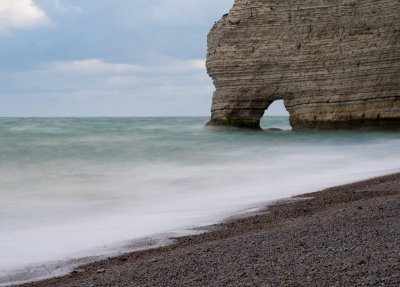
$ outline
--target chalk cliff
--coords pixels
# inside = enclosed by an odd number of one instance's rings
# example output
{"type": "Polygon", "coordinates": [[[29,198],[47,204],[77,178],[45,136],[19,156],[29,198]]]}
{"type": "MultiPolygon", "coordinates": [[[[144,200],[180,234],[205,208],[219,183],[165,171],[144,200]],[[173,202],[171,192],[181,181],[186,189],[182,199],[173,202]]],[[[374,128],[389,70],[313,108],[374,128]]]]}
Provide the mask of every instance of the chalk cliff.
{"type": "Polygon", "coordinates": [[[400,128],[400,0],[236,0],[233,9],[214,25],[208,36],[207,71],[212,78],[216,89],[213,97],[211,125],[229,125],[243,127],[258,128],[260,119],[268,107],[274,100],[283,99],[290,116],[290,123],[294,129],[307,128],[400,128]]]}

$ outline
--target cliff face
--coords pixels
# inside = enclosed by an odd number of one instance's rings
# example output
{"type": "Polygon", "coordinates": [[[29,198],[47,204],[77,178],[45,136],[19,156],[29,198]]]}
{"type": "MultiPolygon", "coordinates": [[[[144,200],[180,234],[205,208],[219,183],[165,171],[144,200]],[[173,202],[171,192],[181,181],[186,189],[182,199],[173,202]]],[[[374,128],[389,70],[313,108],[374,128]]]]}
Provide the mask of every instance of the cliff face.
{"type": "Polygon", "coordinates": [[[384,128],[400,128],[400,0],[236,0],[230,12],[214,25],[208,37],[207,69],[214,82],[216,89],[213,97],[211,125],[228,125],[258,128],[260,119],[268,107],[274,100],[283,99],[286,107],[290,114],[290,121],[293,128],[357,128],[361,127],[384,128]]]}

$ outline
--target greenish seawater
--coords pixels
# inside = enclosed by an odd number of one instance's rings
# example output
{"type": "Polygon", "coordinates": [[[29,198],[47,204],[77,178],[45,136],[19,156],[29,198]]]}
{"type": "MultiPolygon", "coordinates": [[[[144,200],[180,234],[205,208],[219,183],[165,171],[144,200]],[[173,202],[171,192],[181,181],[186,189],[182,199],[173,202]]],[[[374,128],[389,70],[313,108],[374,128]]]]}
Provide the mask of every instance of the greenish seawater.
{"type": "Polygon", "coordinates": [[[11,280],[12,270],[35,264],[114,252],[127,241],[169,232],[178,232],[191,227],[207,224],[269,201],[378,175],[400,171],[400,132],[395,132],[323,131],[292,132],[287,117],[265,117],[261,126],[279,128],[281,131],[246,131],[234,129],[204,129],[208,117],[182,118],[0,118],[0,284],[11,280]]]}

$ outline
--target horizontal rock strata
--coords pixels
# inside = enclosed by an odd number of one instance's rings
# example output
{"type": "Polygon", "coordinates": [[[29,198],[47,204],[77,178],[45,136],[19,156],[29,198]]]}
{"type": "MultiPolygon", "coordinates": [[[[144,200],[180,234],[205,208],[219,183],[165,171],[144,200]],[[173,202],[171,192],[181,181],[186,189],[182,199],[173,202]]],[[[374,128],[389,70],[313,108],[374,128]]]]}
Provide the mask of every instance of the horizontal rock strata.
{"type": "Polygon", "coordinates": [[[207,69],[214,82],[216,89],[213,97],[211,125],[229,125],[243,127],[259,128],[259,122],[265,111],[273,101],[283,99],[290,116],[290,121],[293,129],[308,128],[400,128],[400,0],[236,0],[230,12],[214,25],[208,37],[207,69]]]}

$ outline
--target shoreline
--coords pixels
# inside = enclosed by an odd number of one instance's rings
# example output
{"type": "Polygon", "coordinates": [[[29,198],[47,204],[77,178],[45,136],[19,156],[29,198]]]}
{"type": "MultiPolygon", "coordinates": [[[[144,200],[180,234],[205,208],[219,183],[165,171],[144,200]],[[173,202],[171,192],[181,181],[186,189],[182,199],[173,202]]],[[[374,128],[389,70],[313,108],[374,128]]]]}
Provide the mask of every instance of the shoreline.
{"type": "MultiPolygon", "coordinates": [[[[264,286],[283,286],[292,284],[307,285],[324,282],[334,287],[336,276],[347,286],[359,286],[361,281],[354,282],[358,277],[362,280],[381,280],[372,277],[377,271],[380,275],[387,266],[381,270],[375,266],[376,271],[363,273],[357,277],[357,268],[350,267],[367,267],[372,256],[368,254],[355,255],[352,251],[347,255],[339,249],[358,250],[357,246],[341,244],[332,249],[342,254],[332,262],[349,262],[355,261],[362,264],[353,264],[344,271],[329,272],[330,277],[321,270],[307,271],[307,277],[290,275],[282,276],[289,269],[291,274],[311,269],[312,263],[305,259],[315,257],[314,261],[322,254],[327,254],[329,258],[335,255],[321,247],[314,250],[311,243],[314,239],[308,233],[313,232],[327,238],[336,236],[337,229],[314,230],[318,223],[336,219],[328,214],[332,213],[345,218],[342,224],[357,219],[357,213],[371,224],[357,226],[353,229],[363,229],[356,232],[352,229],[339,230],[339,234],[349,232],[359,239],[370,229],[374,229],[374,222],[368,220],[385,211],[391,204],[395,206],[390,218],[400,218],[400,172],[371,179],[300,195],[278,201],[251,215],[240,215],[208,227],[205,233],[174,238],[171,244],[157,248],[133,252],[80,266],[68,275],[20,285],[9,285],[26,287],[37,286],[156,286],[196,286],[221,285],[225,286],[252,285],[268,283],[264,286]],[[287,234],[295,234],[293,230],[303,225],[304,229],[301,233],[304,238],[300,240],[297,236],[281,236],[287,234]],[[292,263],[305,255],[302,266],[295,268],[292,263]],[[264,269],[281,270],[281,275],[272,272],[263,275],[264,269]],[[372,212],[368,212],[364,206],[379,206],[372,212]],[[275,244],[278,251],[283,254],[281,259],[273,252],[275,244]],[[316,224],[307,225],[309,221],[316,218],[316,224]],[[342,211],[350,208],[350,216],[342,211]],[[278,241],[272,239],[281,237],[281,247],[278,241]],[[268,249],[260,247],[267,243],[268,249]],[[260,249],[268,254],[259,254],[260,249]],[[347,278],[354,281],[343,282],[347,278]],[[311,249],[304,253],[302,249],[311,249]],[[232,249],[232,244],[237,247],[232,249]]],[[[391,270],[392,274],[400,276],[400,243],[398,249],[389,252],[398,255],[391,264],[397,268],[397,274],[391,270]]],[[[389,228],[400,233],[400,223],[389,228]]],[[[370,245],[375,241],[371,238],[366,241],[370,245]]],[[[385,236],[387,240],[398,239],[385,236]]],[[[392,284],[390,277],[388,283],[392,284]]]]}

